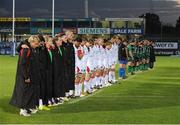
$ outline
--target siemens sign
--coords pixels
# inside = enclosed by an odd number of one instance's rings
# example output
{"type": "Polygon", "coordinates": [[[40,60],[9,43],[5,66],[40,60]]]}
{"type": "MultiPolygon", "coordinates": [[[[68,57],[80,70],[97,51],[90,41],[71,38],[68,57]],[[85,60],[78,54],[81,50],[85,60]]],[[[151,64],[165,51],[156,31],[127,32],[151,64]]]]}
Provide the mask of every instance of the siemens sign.
{"type": "Polygon", "coordinates": [[[78,34],[110,34],[110,28],[78,28],[78,34]]]}
{"type": "Polygon", "coordinates": [[[108,28],[78,28],[78,34],[121,34],[125,35],[130,34],[144,34],[144,30],[142,29],[137,29],[133,28],[135,29],[129,28],[116,28],[112,29],[108,28]]]}
{"type": "Polygon", "coordinates": [[[144,34],[143,29],[139,29],[127,28],[113,28],[115,29],[111,29],[111,34],[144,34]]]}

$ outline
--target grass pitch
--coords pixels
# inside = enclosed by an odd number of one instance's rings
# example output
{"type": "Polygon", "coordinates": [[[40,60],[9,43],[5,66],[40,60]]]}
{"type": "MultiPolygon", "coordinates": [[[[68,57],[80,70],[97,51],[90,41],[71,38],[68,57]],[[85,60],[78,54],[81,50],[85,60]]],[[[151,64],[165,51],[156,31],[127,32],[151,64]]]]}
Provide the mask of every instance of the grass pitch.
{"type": "Polygon", "coordinates": [[[64,104],[57,107],[52,108],[51,111],[41,111],[31,117],[27,118],[19,116],[19,110],[16,108],[9,105],[9,100],[10,100],[14,85],[17,62],[17,57],[4,56],[0,56],[0,123],[24,123],[28,124],[41,123],[53,124],[58,123],[71,123],[69,124],[78,123],[76,124],[84,123],[113,124],[121,124],[119,123],[128,124],[134,123],[141,124],[139,123],[148,124],[165,124],[180,123],[180,58],[170,57],[158,57],[156,65],[154,70],[147,71],[143,73],[139,73],[134,76],[129,76],[127,80],[123,81],[119,81],[120,83],[107,88],[102,89],[91,95],[83,98],[72,100],[64,104]]]}

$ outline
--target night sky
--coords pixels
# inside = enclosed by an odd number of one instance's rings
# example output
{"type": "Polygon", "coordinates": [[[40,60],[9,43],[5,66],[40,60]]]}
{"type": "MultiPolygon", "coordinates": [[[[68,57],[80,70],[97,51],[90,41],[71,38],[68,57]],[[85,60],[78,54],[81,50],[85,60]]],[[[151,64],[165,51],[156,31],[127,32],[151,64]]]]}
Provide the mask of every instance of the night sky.
{"type": "MultiPolygon", "coordinates": [[[[144,13],[148,12],[152,12],[157,14],[160,15],[161,19],[164,23],[168,23],[175,24],[176,21],[180,15],[180,0],[89,0],[89,13],[90,17],[98,17],[102,18],[109,17],[137,17],[144,13]]],[[[51,4],[52,0],[16,0],[16,16],[19,17],[45,18],[51,18],[51,4]]],[[[84,16],[84,0],[55,0],[55,17],[68,18],[83,18],[84,16]]],[[[12,0],[0,0],[0,17],[8,17],[12,16],[12,0]]]]}

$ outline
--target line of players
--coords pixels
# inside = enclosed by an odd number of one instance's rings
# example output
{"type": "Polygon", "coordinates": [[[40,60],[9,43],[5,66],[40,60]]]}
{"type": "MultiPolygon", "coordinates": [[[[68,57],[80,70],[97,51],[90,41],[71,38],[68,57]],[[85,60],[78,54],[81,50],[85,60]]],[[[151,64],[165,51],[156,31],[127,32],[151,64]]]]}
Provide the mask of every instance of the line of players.
{"type": "Polygon", "coordinates": [[[117,62],[118,52],[118,40],[117,38],[113,38],[109,41],[107,41],[101,38],[94,38],[94,40],[89,40],[85,39],[77,38],[74,43],[75,53],[75,63],[76,61],[75,68],[76,75],[75,80],[75,90],[74,97],[83,96],[83,93],[92,93],[94,90],[99,89],[103,87],[111,85],[110,83],[114,83],[116,82],[115,73],[115,66],[117,62]],[[84,86],[84,89],[82,89],[82,86],[84,86]]]}
{"type": "Polygon", "coordinates": [[[132,41],[130,42],[121,38],[122,37],[115,36],[110,39],[104,39],[100,37],[94,37],[90,38],[79,36],[74,39],[74,35],[70,30],[65,33],[57,36],[53,38],[48,36],[31,36],[27,41],[22,43],[19,47],[19,57],[18,68],[16,78],[16,83],[12,98],[10,104],[20,108],[20,114],[24,116],[30,116],[30,114],[38,112],[36,108],[37,105],[39,110],[50,110],[49,107],[58,105],[72,98],[82,97],[104,87],[108,87],[117,82],[115,73],[116,65],[119,61],[120,64],[119,75],[120,78],[126,78],[126,65],[128,62],[128,73],[133,74],[139,70],[143,71],[148,69],[150,63],[151,51],[151,46],[150,42],[146,40],[139,42],[132,41]]]}
{"type": "Polygon", "coordinates": [[[148,68],[153,69],[154,65],[155,60],[156,62],[154,51],[154,45],[153,41],[147,40],[143,40],[138,42],[133,40],[128,42],[126,40],[122,40],[119,45],[118,60],[120,61],[119,76],[121,79],[125,79],[126,77],[126,66],[128,63],[128,73],[132,75],[136,74],[134,73],[136,72],[140,72],[150,69],[148,68]]]}

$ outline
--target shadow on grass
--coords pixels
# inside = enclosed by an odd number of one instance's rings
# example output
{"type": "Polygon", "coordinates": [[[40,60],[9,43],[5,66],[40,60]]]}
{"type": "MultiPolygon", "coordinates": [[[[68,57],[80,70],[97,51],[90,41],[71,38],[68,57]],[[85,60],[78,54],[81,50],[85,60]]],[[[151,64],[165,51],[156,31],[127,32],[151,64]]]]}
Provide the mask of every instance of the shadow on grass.
{"type": "Polygon", "coordinates": [[[0,100],[0,107],[2,110],[4,112],[12,114],[17,114],[17,112],[20,111],[16,108],[10,105],[9,103],[10,99],[9,101],[10,98],[3,98],[1,99],[0,100]]]}

